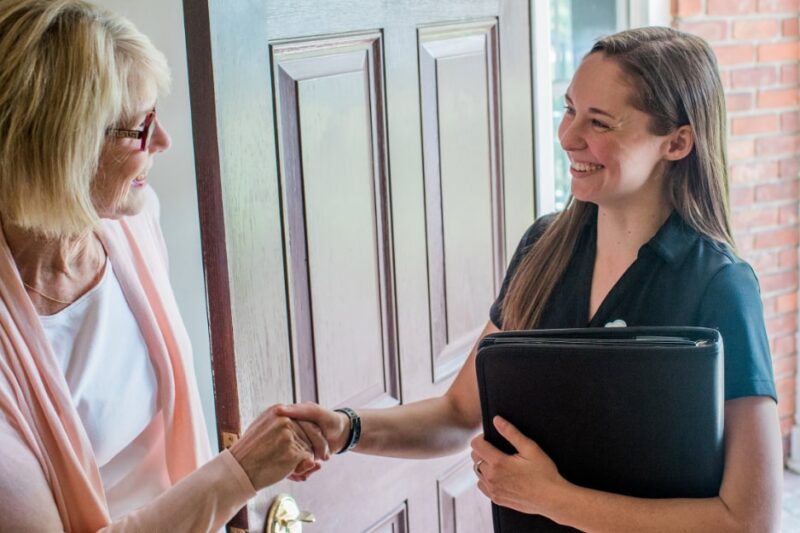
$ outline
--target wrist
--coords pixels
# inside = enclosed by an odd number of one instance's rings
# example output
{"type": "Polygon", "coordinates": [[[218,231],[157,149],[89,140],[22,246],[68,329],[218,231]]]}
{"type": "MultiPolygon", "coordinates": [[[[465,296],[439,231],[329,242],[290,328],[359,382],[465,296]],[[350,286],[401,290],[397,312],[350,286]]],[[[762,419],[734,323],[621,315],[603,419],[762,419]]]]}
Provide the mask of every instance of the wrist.
{"type": "Polygon", "coordinates": [[[343,431],[339,435],[344,437],[342,441],[338,442],[339,448],[335,453],[340,454],[352,450],[359,442],[361,434],[361,421],[359,415],[351,408],[345,407],[335,410],[341,417],[344,417],[343,431]]]}
{"type": "Polygon", "coordinates": [[[574,505],[576,495],[575,492],[578,487],[560,476],[557,480],[542,487],[539,501],[542,502],[543,509],[540,513],[561,524],[565,524],[569,514],[570,507],[574,505]]]}

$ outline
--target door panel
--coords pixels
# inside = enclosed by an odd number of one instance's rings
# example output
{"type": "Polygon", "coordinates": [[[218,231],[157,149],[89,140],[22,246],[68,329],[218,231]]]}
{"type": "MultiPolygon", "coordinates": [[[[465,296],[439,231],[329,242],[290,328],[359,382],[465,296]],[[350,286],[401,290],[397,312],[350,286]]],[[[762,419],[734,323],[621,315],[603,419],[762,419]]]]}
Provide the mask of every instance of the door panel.
{"type": "Polygon", "coordinates": [[[367,533],[407,533],[408,529],[407,522],[407,509],[405,504],[393,512],[386,518],[380,521],[380,523],[373,527],[368,529],[367,533]]]}
{"type": "Polygon", "coordinates": [[[496,293],[503,266],[502,205],[499,201],[502,188],[499,156],[499,88],[497,25],[496,18],[485,22],[451,24],[419,30],[420,89],[422,104],[423,142],[428,228],[432,350],[434,357],[434,380],[439,381],[453,375],[462,365],[485,322],[486,311],[496,293]]]}
{"type": "Polygon", "coordinates": [[[440,515],[440,533],[486,533],[492,531],[493,527],[491,514],[487,512],[486,499],[476,487],[477,479],[470,464],[463,464],[458,465],[438,481],[439,489],[440,515]]]}
{"type": "Polygon", "coordinates": [[[272,46],[281,183],[283,192],[290,324],[298,398],[303,401],[316,401],[326,405],[392,405],[399,400],[389,208],[382,84],[380,33],[284,42],[272,46]]]}
{"type": "MultiPolygon", "coordinates": [[[[444,392],[488,317],[488,308],[501,282],[507,254],[534,216],[529,3],[523,0],[400,0],[389,2],[354,0],[272,2],[267,0],[185,0],[193,117],[210,314],[219,442],[230,444],[264,408],[276,402],[315,400],[327,406],[383,406],[414,401],[444,392]]],[[[308,531],[425,533],[486,531],[491,521],[488,502],[477,490],[466,451],[452,457],[415,461],[347,454],[333,459],[306,483],[282,482],[261,492],[232,523],[237,528],[260,531],[270,500],[279,492],[289,492],[319,519],[308,531]]]]}

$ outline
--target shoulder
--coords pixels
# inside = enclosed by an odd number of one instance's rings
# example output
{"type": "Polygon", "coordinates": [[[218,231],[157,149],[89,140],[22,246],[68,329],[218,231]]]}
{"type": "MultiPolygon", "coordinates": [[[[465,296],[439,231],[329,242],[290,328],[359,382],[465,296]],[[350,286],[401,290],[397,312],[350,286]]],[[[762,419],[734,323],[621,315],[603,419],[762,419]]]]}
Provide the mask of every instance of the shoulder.
{"type": "Polygon", "coordinates": [[[706,281],[704,289],[699,292],[699,313],[697,325],[717,329],[720,333],[724,342],[725,390],[726,400],[749,396],[767,396],[777,399],[768,340],[758,279],[752,267],[726,246],[703,238],[704,243],[699,246],[706,254],[704,270],[706,281]]]}
{"type": "Polygon", "coordinates": [[[749,263],[740,257],[727,245],[710,239],[706,237],[700,237],[691,256],[694,268],[699,276],[707,280],[707,290],[717,289],[726,289],[740,292],[744,289],[754,289],[758,292],[758,279],[753,269],[749,263]]]}

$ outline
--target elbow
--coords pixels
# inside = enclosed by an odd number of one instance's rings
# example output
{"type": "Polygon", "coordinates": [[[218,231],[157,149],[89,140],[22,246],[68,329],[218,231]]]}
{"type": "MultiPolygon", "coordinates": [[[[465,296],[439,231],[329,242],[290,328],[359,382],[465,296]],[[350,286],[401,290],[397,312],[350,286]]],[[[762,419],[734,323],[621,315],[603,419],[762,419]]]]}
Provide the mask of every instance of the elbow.
{"type": "Polygon", "coordinates": [[[781,529],[781,510],[780,506],[771,509],[762,507],[757,509],[751,509],[744,511],[737,512],[726,506],[725,527],[720,529],[732,533],[780,533],[781,529]]]}

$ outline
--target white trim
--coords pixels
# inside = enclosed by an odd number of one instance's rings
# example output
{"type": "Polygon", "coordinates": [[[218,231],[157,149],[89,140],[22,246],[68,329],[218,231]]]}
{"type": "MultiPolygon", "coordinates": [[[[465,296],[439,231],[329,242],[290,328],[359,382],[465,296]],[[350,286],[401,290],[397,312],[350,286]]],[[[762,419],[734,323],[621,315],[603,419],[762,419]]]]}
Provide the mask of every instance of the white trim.
{"type": "Polygon", "coordinates": [[[632,28],[646,26],[670,26],[671,22],[670,2],[662,0],[627,0],[628,22],[628,27],[632,28]]]}
{"type": "Polygon", "coordinates": [[[549,1],[530,0],[531,12],[531,34],[533,113],[535,215],[538,216],[555,211],[555,184],[553,146],[552,108],[552,80],[550,50],[550,10],[549,1]]]}
{"type": "Polygon", "coordinates": [[[636,5],[640,4],[641,0],[616,0],[616,22],[617,20],[616,29],[618,31],[622,31],[631,27],[629,23],[632,19],[634,11],[636,5]]]}

